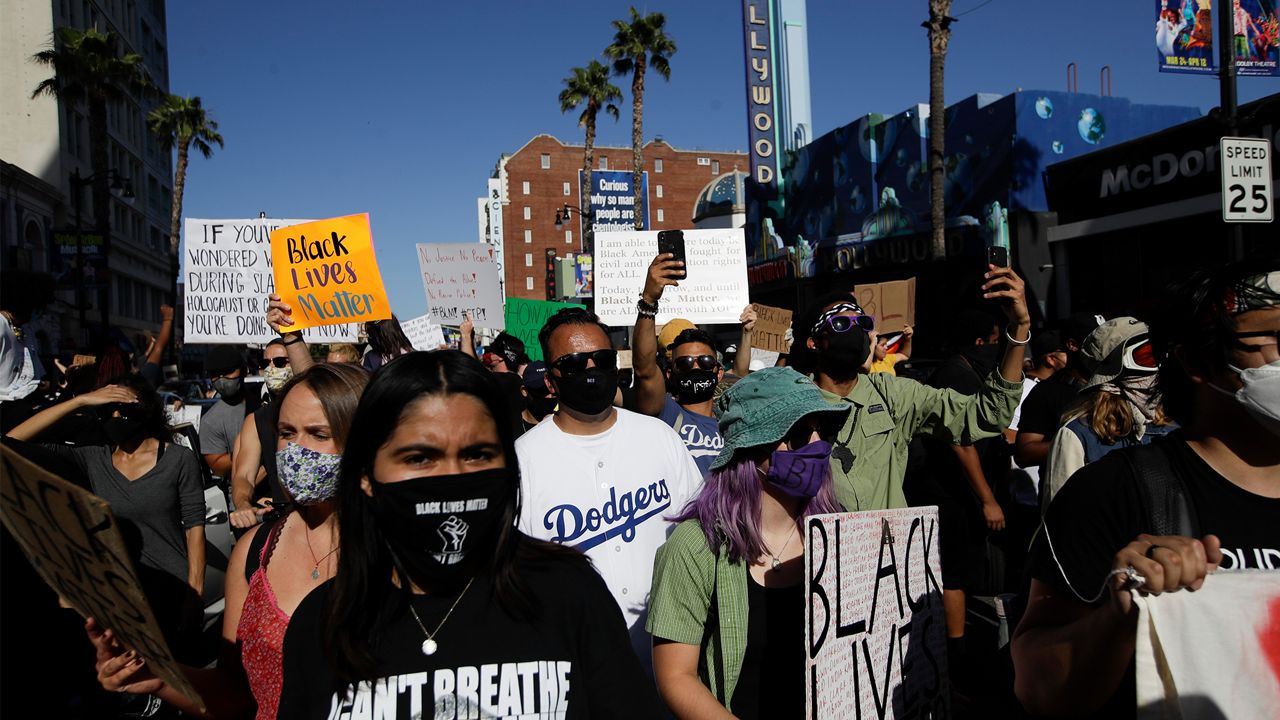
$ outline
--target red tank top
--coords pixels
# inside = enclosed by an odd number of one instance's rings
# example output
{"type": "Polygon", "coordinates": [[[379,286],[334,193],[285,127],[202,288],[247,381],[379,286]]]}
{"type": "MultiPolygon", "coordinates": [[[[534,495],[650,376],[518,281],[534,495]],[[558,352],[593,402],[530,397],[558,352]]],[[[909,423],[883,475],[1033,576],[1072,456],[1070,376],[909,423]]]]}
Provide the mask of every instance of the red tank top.
{"type": "Polygon", "coordinates": [[[267,565],[284,523],[280,522],[271,528],[260,554],[259,567],[251,577],[237,630],[237,639],[241,642],[242,663],[253,695],[257,704],[256,720],[268,720],[276,718],[282,684],[282,649],[289,618],[280,608],[267,576],[267,565]]]}

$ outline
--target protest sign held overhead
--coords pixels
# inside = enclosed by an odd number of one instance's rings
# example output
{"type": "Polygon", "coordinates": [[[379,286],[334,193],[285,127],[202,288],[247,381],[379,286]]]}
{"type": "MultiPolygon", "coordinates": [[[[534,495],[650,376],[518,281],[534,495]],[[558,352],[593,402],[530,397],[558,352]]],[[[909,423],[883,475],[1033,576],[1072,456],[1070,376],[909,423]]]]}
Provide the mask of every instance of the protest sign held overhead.
{"type": "Polygon", "coordinates": [[[495,249],[490,245],[438,243],[417,245],[418,259],[428,306],[428,317],[435,323],[457,327],[462,321],[465,312],[476,328],[504,329],[505,324],[502,295],[495,249]]]}
{"type": "Polygon", "coordinates": [[[561,309],[574,307],[581,308],[581,305],[569,303],[509,298],[506,307],[506,331],[524,342],[527,354],[531,360],[544,360],[538,339],[538,335],[547,319],[561,309]]]}
{"type": "Polygon", "coordinates": [[[949,717],[949,690],[936,506],[905,509],[817,515],[806,518],[805,568],[806,660],[806,718],[867,718],[949,717]]]}
{"type": "Polygon", "coordinates": [[[400,323],[402,330],[415,350],[422,351],[438,350],[441,345],[447,345],[441,326],[432,322],[429,316],[423,315],[400,323]]]}
{"type": "Polygon", "coordinates": [[[132,565],[121,532],[107,502],[37,466],[7,446],[0,448],[0,518],[38,574],[65,602],[85,617],[94,617],[100,626],[110,629],[123,645],[138,652],[154,675],[203,709],[203,701],[186,679],[166,643],[132,565]]]}
{"type": "MultiPolygon", "coordinates": [[[[737,324],[743,308],[749,303],[743,230],[738,229],[683,230],[687,261],[687,276],[679,281],[679,287],[667,287],[659,304],[657,324],[662,325],[674,318],[685,318],[696,324],[737,324]]],[[[644,285],[649,266],[658,251],[657,232],[604,232],[596,236],[594,262],[596,312],[607,325],[626,326],[634,324],[636,317],[636,300],[644,285]]]]}
{"type": "Polygon", "coordinates": [[[788,353],[790,349],[787,344],[785,338],[787,330],[791,327],[793,315],[792,311],[755,303],[754,307],[757,314],[757,320],[752,333],[752,346],[762,350],[778,353],[788,353]]]}
{"type": "Polygon", "coordinates": [[[915,277],[907,280],[861,285],[856,286],[854,293],[856,300],[866,314],[875,318],[877,333],[888,333],[902,330],[903,325],[915,325],[915,277]]]}
{"type": "MultiPolygon", "coordinates": [[[[270,240],[270,233],[280,228],[310,221],[263,218],[247,219],[204,219],[188,218],[183,225],[184,339],[186,343],[264,344],[279,336],[265,322],[268,296],[275,291],[270,240]]],[[[310,343],[356,342],[357,328],[351,323],[305,329],[302,336],[310,343]]]]}
{"type": "Polygon", "coordinates": [[[368,215],[364,213],[310,222],[278,229],[270,233],[274,273],[277,291],[283,301],[291,307],[294,326],[281,329],[288,331],[317,326],[388,319],[392,314],[375,256],[368,215]]]}

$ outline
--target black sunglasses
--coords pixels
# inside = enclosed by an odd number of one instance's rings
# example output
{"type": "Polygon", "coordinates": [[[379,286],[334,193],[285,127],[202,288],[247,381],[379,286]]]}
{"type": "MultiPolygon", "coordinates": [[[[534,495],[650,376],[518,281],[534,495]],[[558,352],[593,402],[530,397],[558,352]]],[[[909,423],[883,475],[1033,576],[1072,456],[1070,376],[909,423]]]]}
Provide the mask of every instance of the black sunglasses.
{"type": "Polygon", "coordinates": [[[875,327],[874,317],[867,315],[848,316],[844,315],[832,315],[824,320],[820,329],[824,331],[838,334],[847,332],[856,327],[864,332],[870,333],[875,327]]]}
{"type": "Polygon", "coordinates": [[[588,360],[593,361],[596,368],[607,370],[616,370],[617,352],[612,349],[601,349],[590,352],[579,352],[569,353],[558,358],[550,363],[550,367],[556,370],[562,375],[573,375],[587,371],[588,360]]]}
{"type": "Polygon", "coordinates": [[[681,372],[687,372],[692,370],[696,364],[701,370],[712,370],[718,367],[719,363],[715,357],[711,355],[704,354],[696,356],[684,356],[676,357],[673,362],[675,369],[681,372]]]}
{"type": "Polygon", "coordinates": [[[264,369],[270,365],[274,365],[277,368],[283,368],[287,366],[289,362],[288,357],[277,357],[271,359],[263,358],[260,366],[264,369]]]}
{"type": "Polygon", "coordinates": [[[141,407],[135,403],[110,403],[99,407],[98,412],[100,419],[105,420],[111,418],[117,414],[124,419],[130,419],[141,414],[141,407]]]}

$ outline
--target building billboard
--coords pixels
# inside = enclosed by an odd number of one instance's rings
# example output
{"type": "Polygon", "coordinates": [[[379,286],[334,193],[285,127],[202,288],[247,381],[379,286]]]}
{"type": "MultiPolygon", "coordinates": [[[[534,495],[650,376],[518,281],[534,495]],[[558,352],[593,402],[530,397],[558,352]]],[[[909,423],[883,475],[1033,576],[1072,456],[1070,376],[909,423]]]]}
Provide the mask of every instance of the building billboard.
{"type": "Polygon", "coordinates": [[[1155,44],[1161,72],[1193,74],[1212,74],[1216,72],[1213,39],[1214,33],[1209,0],[1154,0],[1155,14],[1155,44]]]}
{"type": "MultiPolygon", "coordinates": [[[[635,220],[637,212],[634,206],[633,176],[631,171],[592,170],[589,203],[586,207],[590,215],[593,232],[630,231],[636,230],[635,220]]],[[[648,189],[648,171],[641,174],[641,206],[638,212],[641,222],[639,229],[647,230],[649,226],[648,189]]],[[[579,169],[579,189],[582,183],[582,171],[579,169]]]]}
{"type": "MultiPolygon", "coordinates": [[[[1241,76],[1259,76],[1280,77],[1280,11],[1275,0],[1239,0],[1239,7],[1234,9],[1234,35],[1232,42],[1237,74],[1241,76]]],[[[1232,7],[1224,2],[1219,8],[1232,7]]]]}

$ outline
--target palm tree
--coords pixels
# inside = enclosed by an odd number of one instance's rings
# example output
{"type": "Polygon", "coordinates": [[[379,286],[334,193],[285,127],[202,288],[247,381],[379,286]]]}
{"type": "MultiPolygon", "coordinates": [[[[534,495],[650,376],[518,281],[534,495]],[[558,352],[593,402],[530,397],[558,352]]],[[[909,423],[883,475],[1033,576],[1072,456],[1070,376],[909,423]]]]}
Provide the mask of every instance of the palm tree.
{"type": "Polygon", "coordinates": [[[945,124],[944,69],[950,34],[950,25],[954,19],[949,16],[952,0],[929,0],[929,19],[927,23],[930,53],[929,105],[930,109],[928,154],[931,185],[931,222],[933,258],[942,261],[946,256],[945,227],[945,124]]]}
{"type": "Polygon", "coordinates": [[[31,60],[53,70],[54,76],[41,81],[33,91],[32,98],[47,95],[70,103],[87,102],[90,134],[90,158],[95,177],[92,194],[96,225],[106,240],[110,232],[110,178],[107,117],[108,103],[129,101],[131,94],[147,93],[152,86],[145,74],[142,57],[135,53],[120,54],[117,36],[111,32],[101,32],[93,28],[82,30],[62,26],[56,30],[50,47],[35,54],[31,60]]]}
{"type": "Polygon", "coordinates": [[[647,70],[651,68],[667,81],[670,76],[669,58],[677,51],[676,43],[664,33],[665,17],[662,13],[650,13],[642,18],[633,5],[630,9],[630,21],[614,20],[615,36],[613,43],[605,49],[605,53],[613,62],[614,73],[621,76],[630,74],[632,79],[633,115],[632,130],[633,156],[633,187],[636,213],[635,228],[642,229],[644,219],[640,213],[644,200],[641,182],[643,165],[642,148],[643,137],[642,128],[644,81],[647,70]]]}
{"type": "MultiPolygon", "coordinates": [[[[561,112],[566,113],[584,106],[578,122],[579,126],[585,128],[585,136],[580,201],[584,210],[590,207],[589,201],[597,116],[602,109],[616,120],[621,116],[615,101],[622,101],[620,89],[610,82],[610,72],[608,67],[593,59],[586,68],[576,67],[572,69],[572,75],[564,79],[564,88],[558,95],[561,112]]],[[[592,218],[585,218],[583,225],[583,251],[591,254],[593,247],[592,218]]]]}
{"type": "MultiPolygon", "coordinates": [[[[172,261],[172,273],[175,284],[178,272],[179,234],[186,174],[190,149],[192,145],[206,158],[210,158],[213,151],[212,144],[223,147],[223,137],[217,132],[218,124],[207,115],[198,96],[187,98],[169,94],[148,116],[149,129],[166,151],[177,147],[177,161],[174,177],[170,224],[170,249],[172,261]]],[[[173,296],[176,302],[176,285],[173,296]]]]}

